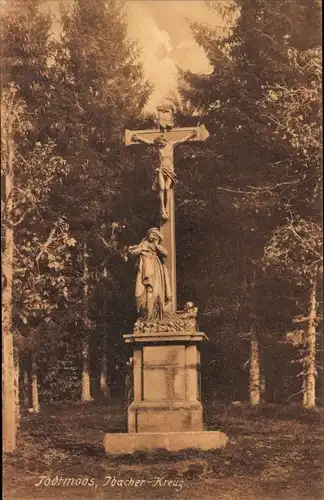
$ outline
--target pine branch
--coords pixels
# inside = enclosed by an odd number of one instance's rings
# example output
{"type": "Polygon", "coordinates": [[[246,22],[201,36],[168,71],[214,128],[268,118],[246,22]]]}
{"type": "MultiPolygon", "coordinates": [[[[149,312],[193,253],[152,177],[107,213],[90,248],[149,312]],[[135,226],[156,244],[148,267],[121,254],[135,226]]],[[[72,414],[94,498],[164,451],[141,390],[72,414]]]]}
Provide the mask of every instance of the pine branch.
{"type": "Polygon", "coordinates": [[[309,319],[309,315],[308,317],[304,317],[300,316],[302,317],[297,317],[292,320],[293,323],[303,323],[308,322],[310,318],[309,319]]]}
{"type": "Polygon", "coordinates": [[[245,369],[247,367],[251,360],[251,356],[243,365],[243,369],[245,369]]]}
{"type": "Polygon", "coordinates": [[[42,248],[38,254],[36,258],[36,262],[38,262],[46,250],[53,240],[56,230],[56,226],[53,227],[46,241],[42,246],[42,248]]]}
{"type": "Polygon", "coordinates": [[[301,390],[288,397],[286,401],[288,401],[294,397],[298,395],[303,393],[303,390],[301,390]]]}
{"type": "Polygon", "coordinates": [[[19,220],[14,223],[12,223],[12,226],[15,227],[19,225],[25,218],[27,214],[31,212],[33,208],[30,208],[26,210],[20,218],[19,220]]]}
{"type": "Polygon", "coordinates": [[[110,250],[112,249],[110,244],[108,243],[107,242],[103,237],[96,232],[95,233],[102,242],[106,248],[110,249],[110,250]]]}

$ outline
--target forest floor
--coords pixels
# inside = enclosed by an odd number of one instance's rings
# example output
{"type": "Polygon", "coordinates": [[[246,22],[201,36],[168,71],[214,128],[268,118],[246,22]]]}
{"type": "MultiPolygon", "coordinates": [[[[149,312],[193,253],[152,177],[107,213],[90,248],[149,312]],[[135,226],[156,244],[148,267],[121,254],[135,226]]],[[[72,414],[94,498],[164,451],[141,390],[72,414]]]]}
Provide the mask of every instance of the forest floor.
{"type": "Polygon", "coordinates": [[[227,433],[229,441],[225,449],[206,452],[191,450],[181,453],[162,451],[154,453],[138,453],[132,456],[113,457],[104,454],[103,439],[105,432],[126,432],[126,408],[119,402],[95,403],[61,403],[42,405],[40,414],[36,415],[26,412],[22,414],[17,452],[5,456],[4,477],[4,500],[56,499],[71,500],[85,499],[104,500],[135,499],[142,500],[166,499],[189,500],[324,500],[324,413],[323,409],[311,412],[292,407],[265,406],[257,411],[243,407],[229,407],[218,405],[208,408],[207,425],[209,429],[219,429],[227,433]],[[113,478],[117,480],[143,480],[141,485],[135,486],[114,483],[113,478]],[[62,484],[64,478],[71,478],[82,483],[78,486],[62,484]],[[156,478],[174,480],[173,485],[162,486],[162,481],[156,478]],[[107,476],[111,477],[110,483],[105,486],[107,476]]]}

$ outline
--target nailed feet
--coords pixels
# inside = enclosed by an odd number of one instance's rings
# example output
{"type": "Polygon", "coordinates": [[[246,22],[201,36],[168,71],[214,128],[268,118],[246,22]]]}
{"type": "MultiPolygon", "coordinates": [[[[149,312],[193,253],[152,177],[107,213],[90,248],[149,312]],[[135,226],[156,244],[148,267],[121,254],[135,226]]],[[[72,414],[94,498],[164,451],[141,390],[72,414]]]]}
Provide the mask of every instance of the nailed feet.
{"type": "Polygon", "coordinates": [[[169,217],[168,218],[168,214],[166,210],[162,209],[161,212],[161,218],[165,221],[167,221],[169,217]]]}

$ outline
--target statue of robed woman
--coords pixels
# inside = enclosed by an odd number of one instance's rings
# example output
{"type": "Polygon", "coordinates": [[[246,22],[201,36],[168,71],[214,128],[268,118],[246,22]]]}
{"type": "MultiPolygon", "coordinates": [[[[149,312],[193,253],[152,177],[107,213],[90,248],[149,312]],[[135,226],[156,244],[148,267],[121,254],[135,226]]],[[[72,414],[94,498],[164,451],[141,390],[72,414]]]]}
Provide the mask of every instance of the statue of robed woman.
{"type": "Polygon", "coordinates": [[[161,244],[163,241],[163,236],[157,228],[152,228],[147,233],[144,239],[137,245],[129,247],[130,254],[138,257],[137,264],[137,271],[135,293],[136,305],[140,318],[149,320],[156,319],[162,319],[166,304],[171,300],[171,289],[168,271],[163,259],[167,258],[167,252],[161,244]]]}

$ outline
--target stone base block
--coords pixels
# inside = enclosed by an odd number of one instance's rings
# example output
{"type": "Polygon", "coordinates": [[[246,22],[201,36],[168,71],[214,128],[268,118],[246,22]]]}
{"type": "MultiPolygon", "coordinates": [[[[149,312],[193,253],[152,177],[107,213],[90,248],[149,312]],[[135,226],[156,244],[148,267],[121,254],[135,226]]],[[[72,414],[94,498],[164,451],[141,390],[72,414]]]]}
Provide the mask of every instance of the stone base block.
{"type": "Polygon", "coordinates": [[[203,410],[202,405],[198,402],[194,403],[175,403],[171,406],[161,404],[155,406],[151,403],[141,403],[137,405],[132,403],[128,409],[128,432],[133,433],[143,433],[148,432],[153,433],[157,433],[162,429],[167,429],[171,432],[203,431],[203,410]]]}
{"type": "Polygon", "coordinates": [[[171,451],[178,451],[188,449],[195,449],[205,451],[225,447],[227,443],[228,438],[225,433],[218,431],[202,431],[200,432],[163,432],[123,433],[114,433],[106,434],[104,438],[104,447],[106,453],[115,454],[131,454],[135,452],[147,452],[160,449],[171,451]]]}

